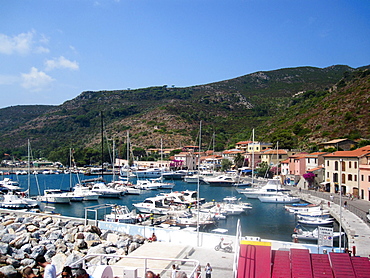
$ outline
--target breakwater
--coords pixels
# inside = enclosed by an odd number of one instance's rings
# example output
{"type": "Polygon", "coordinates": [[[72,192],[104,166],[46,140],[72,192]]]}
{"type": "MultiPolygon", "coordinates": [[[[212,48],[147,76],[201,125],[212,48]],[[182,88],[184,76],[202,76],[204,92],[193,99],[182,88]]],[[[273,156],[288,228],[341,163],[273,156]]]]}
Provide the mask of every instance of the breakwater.
{"type": "MultiPolygon", "coordinates": [[[[0,210],[0,272],[4,273],[7,277],[14,278],[27,266],[34,268],[36,267],[35,259],[39,254],[44,255],[46,259],[56,265],[57,273],[61,271],[63,267],[77,261],[88,254],[112,254],[123,255],[128,254],[135,250],[146,242],[146,238],[139,235],[130,235],[120,232],[108,230],[101,230],[96,226],[89,224],[85,225],[84,219],[71,218],[53,215],[16,212],[8,210],[0,210]]],[[[110,261],[109,264],[115,263],[115,261],[110,261]]]]}

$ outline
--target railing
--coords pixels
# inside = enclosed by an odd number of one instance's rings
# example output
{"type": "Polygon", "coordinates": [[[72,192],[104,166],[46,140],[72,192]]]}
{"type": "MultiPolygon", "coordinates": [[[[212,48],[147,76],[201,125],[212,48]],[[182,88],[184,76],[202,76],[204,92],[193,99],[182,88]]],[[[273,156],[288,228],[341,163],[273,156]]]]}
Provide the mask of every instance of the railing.
{"type": "MultiPolygon", "coordinates": [[[[198,260],[188,259],[164,258],[134,256],[106,254],[90,254],[69,265],[72,269],[81,267],[87,270],[87,271],[91,276],[97,267],[103,265],[109,265],[113,271],[113,277],[102,277],[101,278],[126,277],[132,278],[145,277],[145,273],[150,270],[161,275],[159,277],[171,277],[172,267],[173,264],[180,266],[179,272],[184,272],[190,278],[200,277],[196,273],[200,265],[198,260]],[[124,274],[125,269],[130,270],[136,269],[135,274],[125,275],[124,274]],[[122,260],[131,261],[131,263],[127,263],[127,265],[123,265],[124,261],[122,260]],[[115,262],[114,264],[108,263],[109,258],[115,262]],[[121,260],[122,264],[116,263],[121,260]],[[99,257],[99,260],[94,259],[99,257]]],[[[152,253],[156,253],[154,249],[152,253]]],[[[99,278],[101,277],[95,277],[93,278],[99,278]]]]}

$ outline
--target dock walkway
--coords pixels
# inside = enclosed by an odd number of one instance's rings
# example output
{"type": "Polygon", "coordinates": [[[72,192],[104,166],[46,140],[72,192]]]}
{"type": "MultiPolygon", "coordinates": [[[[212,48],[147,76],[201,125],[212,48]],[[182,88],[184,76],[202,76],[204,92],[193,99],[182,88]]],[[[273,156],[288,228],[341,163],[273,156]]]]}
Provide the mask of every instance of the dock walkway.
{"type": "Polygon", "coordinates": [[[340,223],[348,238],[348,248],[350,251],[354,251],[356,256],[369,257],[370,253],[370,226],[366,216],[370,208],[370,202],[358,199],[353,199],[346,197],[342,197],[342,201],[339,195],[336,195],[325,192],[319,192],[308,190],[303,190],[299,191],[296,187],[286,187],[291,189],[293,194],[310,203],[321,204],[322,208],[328,210],[333,217],[340,223]],[[345,209],[344,205],[344,201],[347,201],[347,205],[345,209]],[[342,208],[340,205],[342,202],[342,208]]]}

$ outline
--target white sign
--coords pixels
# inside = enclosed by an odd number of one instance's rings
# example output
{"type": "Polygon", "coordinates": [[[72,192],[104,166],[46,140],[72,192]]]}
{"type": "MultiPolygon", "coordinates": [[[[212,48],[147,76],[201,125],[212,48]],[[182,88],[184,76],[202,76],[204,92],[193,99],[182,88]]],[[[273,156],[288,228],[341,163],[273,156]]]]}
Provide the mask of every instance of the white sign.
{"type": "Polygon", "coordinates": [[[322,227],[318,227],[318,245],[323,246],[328,246],[333,247],[333,228],[322,227]]]}

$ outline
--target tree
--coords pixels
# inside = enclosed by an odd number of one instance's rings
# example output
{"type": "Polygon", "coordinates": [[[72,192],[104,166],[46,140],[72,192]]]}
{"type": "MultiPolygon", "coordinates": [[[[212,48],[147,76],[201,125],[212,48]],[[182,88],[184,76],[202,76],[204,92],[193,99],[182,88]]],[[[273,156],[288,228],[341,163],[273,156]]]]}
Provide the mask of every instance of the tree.
{"type": "Polygon", "coordinates": [[[239,168],[243,166],[244,162],[244,156],[242,156],[239,152],[234,159],[234,163],[237,168],[239,168]]]}
{"type": "Polygon", "coordinates": [[[257,172],[257,176],[264,177],[266,174],[269,177],[271,177],[271,172],[269,171],[269,167],[267,163],[268,162],[262,162],[259,166],[255,171],[256,174],[257,172]]]}
{"type": "Polygon", "coordinates": [[[223,159],[221,162],[221,170],[224,171],[225,171],[229,170],[232,164],[232,162],[228,159],[223,159]]]}

